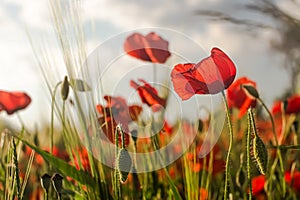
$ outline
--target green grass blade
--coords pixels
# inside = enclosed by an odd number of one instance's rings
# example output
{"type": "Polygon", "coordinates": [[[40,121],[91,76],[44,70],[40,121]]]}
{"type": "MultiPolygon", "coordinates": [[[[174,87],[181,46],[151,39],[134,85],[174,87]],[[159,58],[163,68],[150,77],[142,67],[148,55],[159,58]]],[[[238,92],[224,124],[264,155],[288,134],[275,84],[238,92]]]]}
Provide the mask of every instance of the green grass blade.
{"type": "Polygon", "coordinates": [[[54,156],[51,154],[45,151],[40,149],[34,145],[19,137],[14,135],[14,137],[18,139],[31,148],[37,153],[41,155],[45,160],[52,164],[53,167],[60,171],[60,173],[65,174],[63,175],[68,176],[79,182],[80,184],[87,185],[94,187],[96,185],[96,181],[94,180],[92,176],[91,176],[86,172],[82,170],[78,170],[73,166],[69,164],[63,160],[54,156]]]}

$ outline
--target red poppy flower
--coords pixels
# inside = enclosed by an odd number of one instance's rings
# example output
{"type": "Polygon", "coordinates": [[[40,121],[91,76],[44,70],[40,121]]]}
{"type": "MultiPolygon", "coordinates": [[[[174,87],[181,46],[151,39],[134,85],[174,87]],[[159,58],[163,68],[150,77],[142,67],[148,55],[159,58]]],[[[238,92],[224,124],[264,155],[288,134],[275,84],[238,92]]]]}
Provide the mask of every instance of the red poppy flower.
{"type": "Polygon", "coordinates": [[[174,88],[176,92],[181,98],[182,100],[186,100],[190,98],[195,94],[216,94],[229,87],[233,81],[235,77],[236,73],[236,69],[234,64],[228,56],[224,52],[217,48],[213,48],[211,51],[211,55],[203,60],[197,64],[188,63],[186,64],[179,64],[175,66],[171,73],[171,76],[174,88]]]}
{"type": "MultiPolygon", "coordinates": [[[[128,106],[125,99],[121,97],[117,97],[105,96],[104,98],[107,102],[107,106],[105,107],[99,104],[96,107],[98,111],[101,116],[97,119],[101,125],[103,131],[108,138],[111,142],[114,142],[115,138],[115,129],[118,124],[121,124],[123,129],[125,133],[125,145],[129,145],[129,129],[128,124],[133,121],[137,120],[140,113],[141,113],[142,109],[141,107],[136,105],[130,106],[128,106]]],[[[121,145],[121,135],[119,135],[119,142],[121,145]]]]}
{"type": "Polygon", "coordinates": [[[299,171],[295,171],[292,176],[291,172],[287,171],[289,172],[286,172],[284,176],[285,180],[288,184],[292,185],[293,189],[298,192],[300,192],[300,173],[299,171]]]}
{"type": "Polygon", "coordinates": [[[20,92],[12,92],[0,91],[0,111],[4,110],[8,113],[6,114],[12,114],[17,111],[25,108],[30,104],[31,100],[31,99],[26,93],[20,92]]]}
{"type": "Polygon", "coordinates": [[[168,41],[165,40],[155,33],[153,32],[152,32],[145,36],[141,35],[143,34],[135,33],[126,38],[124,45],[124,49],[127,54],[134,57],[145,61],[149,61],[155,63],[165,63],[167,59],[171,55],[169,51],[168,50],[168,41]]]}
{"type": "Polygon", "coordinates": [[[141,79],[138,80],[144,84],[145,85],[140,85],[134,81],[132,79],[130,82],[130,86],[137,90],[141,99],[142,102],[152,107],[153,112],[159,111],[161,108],[161,106],[165,107],[166,105],[166,100],[158,96],[158,94],[157,90],[148,83],[145,81],[141,79]]]}
{"type": "Polygon", "coordinates": [[[261,175],[254,177],[251,182],[252,182],[252,193],[254,197],[255,195],[255,197],[260,195],[264,190],[264,185],[266,181],[266,179],[264,175],[261,175]]]}
{"type": "MultiPolygon", "coordinates": [[[[300,96],[298,95],[294,95],[296,96],[293,96],[288,99],[287,98],[287,103],[286,114],[296,114],[300,112],[300,96]]],[[[276,101],[272,109],[272,113],[275,114],[281,113],[281,106],[282,102],[280,101],[277,102],[276,101]]]]}
{"type": "Polygon", "coordinates": [[[246,77],[242,77],[235,81],[234,81],[232,85],[228,88],[227,93],[227,99],[229,108],[233,108],[234,107],[239,109],[238,119],[239,118],[240,118],[246,113],[247,113],[248,108],[257,106],[256,105],[256,99],[255,99],[246,93],[245,89],[241,86],[245,85],[249,85],[254,87],[255,89],[256,87],[256,83],[246,77]]]}

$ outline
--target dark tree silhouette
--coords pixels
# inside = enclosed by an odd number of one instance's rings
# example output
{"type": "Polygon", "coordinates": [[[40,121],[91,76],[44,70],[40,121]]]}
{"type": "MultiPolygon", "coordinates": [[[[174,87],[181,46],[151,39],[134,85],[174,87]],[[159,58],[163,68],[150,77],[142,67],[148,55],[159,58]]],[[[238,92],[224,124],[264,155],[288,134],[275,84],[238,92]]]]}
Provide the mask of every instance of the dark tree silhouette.
{"type": "MultiPolygon", "coordinates": [[[[195,14],[207,17],[211,20],[219,22],[226,22],[234,24],[242,27],[247,30],[252,30],[271,29],[276,32],[279,37],[274,40],[274,38],[270,39],[271,48],[276,51],[282,53],[285,57],[285,61],[283,64],[284,69],[286,69],[289,74],[290,78],[290,90],[283,96],[288,96],[296,93],[299,85],[300,71],[300,20],[292,16],[277,5],[274,1],[268,0],[253,0],[252,2],[247,4],[243,4],[243,8],[248,11],[260,14],[264,17],[272,19],[274,23],[269,23],[265,21],[248,19],[244,19],[227,14],[223,11],[205,10],[199,10],[195,11],[195,14]]],[[[296,6],[294,7],[300,9],[300,3],[294,0],[288,0],[296,6]]]]}

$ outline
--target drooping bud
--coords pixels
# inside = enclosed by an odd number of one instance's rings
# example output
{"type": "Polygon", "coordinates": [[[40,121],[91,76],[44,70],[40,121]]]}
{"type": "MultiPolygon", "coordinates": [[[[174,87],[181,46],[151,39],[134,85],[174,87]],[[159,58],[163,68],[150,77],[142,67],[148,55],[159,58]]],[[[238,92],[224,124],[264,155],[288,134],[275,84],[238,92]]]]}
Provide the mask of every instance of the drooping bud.
{"type": "Polygon", "coordinates": [[[49,174],[45,173],[46,174],[42,175],[40,179],[42,188],[46,191],[47,194],[48,192],[50,187],[51,181],[51,176],[49,174]]]}
{"type": "Polygon", "coordinates": [[[66,77],[65,75],[64,80],[62,83],[61,90],[61,94],[62,98],[64,101],[68,98],[69,90],[69,83],[67,75],[66,77]]]}
{"type": "Polygon", "coordinates": [[[63,178],[60,174],[56,173],[52,176],[51,181],[52,179],[52,183],[54,187],[54,188],[58,195],[62,195],[61,194],[63,187],[62,182],[63,178]]]}
{"type": "Polygon", "coordinates": [[[250,85],[242,85],[242,86],[246,91],[249,95],[256,99],[260,98],[259,97],[259,94],[255,87],[254,87],[250,85]]]}

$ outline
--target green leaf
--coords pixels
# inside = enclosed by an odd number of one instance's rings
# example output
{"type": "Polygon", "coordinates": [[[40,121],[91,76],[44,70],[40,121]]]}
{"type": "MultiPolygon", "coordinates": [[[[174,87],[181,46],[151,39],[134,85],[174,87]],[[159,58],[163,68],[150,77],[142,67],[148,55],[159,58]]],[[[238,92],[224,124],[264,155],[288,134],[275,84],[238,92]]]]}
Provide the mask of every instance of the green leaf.
{"type": "Polygon", "coordinates": [[[63,160],[54,156],[51,154],[45,151],[40,149],[34,145],[19,137],[15,135],[12,136],[14,137],[21,141],[25,144],[31,148],[37,153],[39,154],[54,167],[61,173],[65,175],[66,176],[68,176],[77,181],[83,185],[88,185],[94,187],[96,186],[96,181],[86,172],[82,170],[78,170],[73,166],[69,164],[63,160]]]}
{"type": "Polygon", "coordinates": [[[89,91],[91,90],[90,86],[84,81],[79,79],[71,79],[70,81],[70,85],[73,89],[73,90],[82,92],[89,91]]]}

